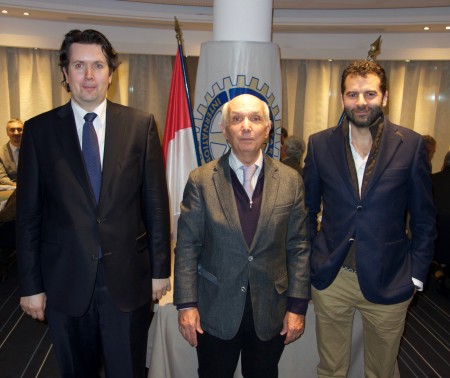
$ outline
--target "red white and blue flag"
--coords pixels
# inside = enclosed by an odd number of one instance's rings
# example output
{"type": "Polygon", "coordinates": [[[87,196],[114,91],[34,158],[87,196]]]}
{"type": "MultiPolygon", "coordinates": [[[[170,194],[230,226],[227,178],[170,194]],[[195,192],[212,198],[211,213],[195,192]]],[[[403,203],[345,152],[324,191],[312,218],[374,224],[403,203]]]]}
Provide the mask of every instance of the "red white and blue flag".
{"type": "Polygon", "coordinates": [[[176,241],[177,233],[177,224],[180,213],[180,204],[182,200],[183,192],[190,172],[199,166],[198,162],[194,137],[192,112],[184,62],[184,58],[181,44],[179,44],[179,48],[176,56],[173,70],[163,143],[163,150],[170,204],[172,233],[172,240],[176,241]]]}

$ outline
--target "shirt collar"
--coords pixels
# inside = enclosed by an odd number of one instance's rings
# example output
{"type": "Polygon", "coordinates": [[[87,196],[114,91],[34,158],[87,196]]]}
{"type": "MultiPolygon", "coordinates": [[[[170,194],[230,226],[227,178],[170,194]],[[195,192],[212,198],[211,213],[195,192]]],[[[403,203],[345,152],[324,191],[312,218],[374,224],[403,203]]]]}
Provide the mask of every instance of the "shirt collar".
{"type": "MultiPolygon", "coordinates": [[[[105,121],[106,112],[106,108],[107,102],[106,97],[103,102],[97,107],[91,112],[97,113],[97,117],[101,122],[103,125],[105,121]]],[[[79,119],[84,120],[84,116],[88,113],[92,113],[85,110],[77,103],[72,99],[71,101],[71,105],[74,112],[75,118],[81,120],[79,119]]]]}
{"type": "Polygon", "coordinates": [[[19,147],[15,146],[10,142],[9,141],[9,146],[12,152],[14,152],[20,148],[20,145],[19,147]]]}
{"type": "MultiPolygon", "coordinates": [[[[232,169],[235,170],[241,168],[243,164],[237,157],[234,153],[232,149],[229,158],[229,163],[232,169]]],[[[258,170],[262,167],[263,161],[263,155],[261,150],[259,150],[259,154],[257,159],[254,164],[257,166],[257,170],[258,170]]]]}

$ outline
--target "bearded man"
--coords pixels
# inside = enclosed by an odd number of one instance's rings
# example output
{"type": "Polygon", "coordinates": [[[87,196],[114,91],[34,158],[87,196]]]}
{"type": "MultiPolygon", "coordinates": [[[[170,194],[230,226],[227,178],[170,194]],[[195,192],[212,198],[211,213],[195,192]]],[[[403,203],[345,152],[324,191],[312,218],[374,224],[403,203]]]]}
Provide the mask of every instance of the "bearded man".
{"type": "Polygon", "coordinates": [[[316,316],[317,341],[320,359],[317,371],[319,377],[345,377],[349,368],[352,323],[355,310],[359,311],[363,320],[365,377],[392,377],[408,306],[416,290],[422,290],[432,258],[435,235],[435,216],[427,156],[423,138],[412,130],[393,124],[385,118],[383,111],[388,99],[385,70],[373,61],[356,61],[344,70],[341,81],[341,99],[346,117],[340,125],[310,136],[304,170],[306,207],[309,211],[312,244],[311,257],[311,273],[312,295],[316,316]],[[322,214],[320,226],[317,215],[321,210],[322,214]],[[408,217],[410,232],[406,233],[408,217]]]}

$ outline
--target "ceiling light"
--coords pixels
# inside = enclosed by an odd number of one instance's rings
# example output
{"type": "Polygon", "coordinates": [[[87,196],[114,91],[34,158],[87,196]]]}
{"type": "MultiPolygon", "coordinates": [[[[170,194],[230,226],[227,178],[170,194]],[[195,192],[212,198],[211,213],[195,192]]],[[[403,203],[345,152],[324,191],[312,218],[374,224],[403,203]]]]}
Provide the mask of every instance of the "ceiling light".
{"type": "Polygon", "coordinates": [[[9,12],[6,10],[2,10],[2,11],[3,14],[7,14],[9,12]]]}
{"type": "Polygon", "coordinates": [[[430,30],[430,27],[427,26],[426,25],[423,29],[427,31],[428,30],[430,30]]]}
{"type": "Polygon", "coordinates": [[[450,30],[450,26],[446,26],[445,30],[446,28],[446,30],[450,30]]]}
{"type": "Polygon", "coordinates": [[[24,16],[28,16],[31,14],[27,12],[24,12],[23,14],[24,16]]]}

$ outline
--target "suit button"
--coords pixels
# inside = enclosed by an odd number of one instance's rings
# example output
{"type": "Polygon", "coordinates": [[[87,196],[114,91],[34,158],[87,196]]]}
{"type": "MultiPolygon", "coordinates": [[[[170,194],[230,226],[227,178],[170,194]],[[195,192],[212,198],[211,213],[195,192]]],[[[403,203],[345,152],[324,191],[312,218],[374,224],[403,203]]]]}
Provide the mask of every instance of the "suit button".
{"type": "Polygon", "coordinates": [[[241,287],[241,292],[246,292],[246,287],[242,286],[244,287],[241,287]]]}
{"type": "Polygon", "coordinates": [[[249,256],[248,259],[249,262],[253,261],[253,256],[249,256]]]}
{"type": "Polygon", "coordinates": [[[357,207],[357,211],[361,211],[363,207],[360,205],[358,206],[357,207]]]}

